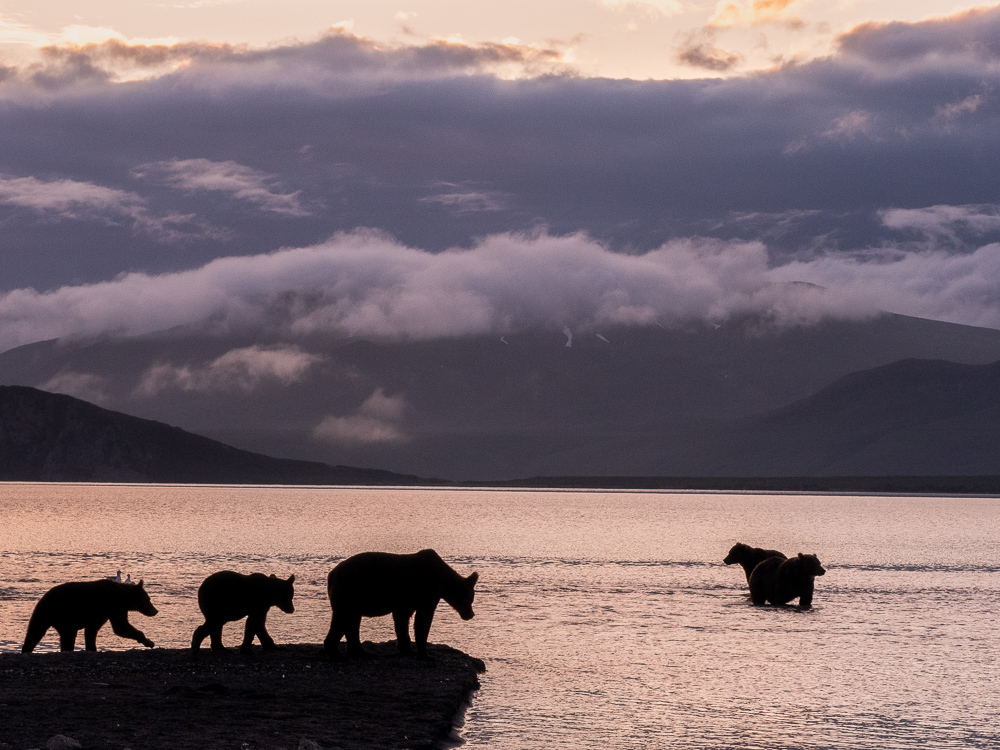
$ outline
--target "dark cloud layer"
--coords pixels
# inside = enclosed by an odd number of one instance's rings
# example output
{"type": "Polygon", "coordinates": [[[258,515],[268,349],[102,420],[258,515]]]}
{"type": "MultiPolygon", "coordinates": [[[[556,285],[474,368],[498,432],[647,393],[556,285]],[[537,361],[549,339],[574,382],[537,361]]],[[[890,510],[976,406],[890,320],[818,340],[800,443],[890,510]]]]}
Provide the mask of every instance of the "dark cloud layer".
{"type": "Polygon", "coordinates": [[[568,73],[558,51],[507,45],[436,44],[388,48],[338,33],[312,43],[258,50],[203,44],[137,48],[116,42],[81,48],[48,50],[44,63],[29,69],[0,68],[0,200],[2,291],[29,290],[3,299],[6,320],[31,315],[11,305],[44,290],[81,289],[131,271],[149,277],[203,267],[219,256],[255,257],[281,249],[318,247],[335,233],[370,226],[397,238],[401,253],[479,247],[478,238],[545,229],[550,236],[587,234],[602,251],[637,255],[698,235],[734,245],[761,242],[765,261],[785,281],[794,276],[835,287],[839,280],[856,296],[867,278],[908,278],[913,295],[905,312],[926,312],[994,325],[989,294],[967,310],[955,288],[943,285],[938,306],[921,293],[920,275],[965,278],[953,262],[992,263],[1000,202],[999,9],[917,24],[866,25],[843,37],[835,57],[741,77],[687,81],[631,81],[581,78],[568,73]]]}

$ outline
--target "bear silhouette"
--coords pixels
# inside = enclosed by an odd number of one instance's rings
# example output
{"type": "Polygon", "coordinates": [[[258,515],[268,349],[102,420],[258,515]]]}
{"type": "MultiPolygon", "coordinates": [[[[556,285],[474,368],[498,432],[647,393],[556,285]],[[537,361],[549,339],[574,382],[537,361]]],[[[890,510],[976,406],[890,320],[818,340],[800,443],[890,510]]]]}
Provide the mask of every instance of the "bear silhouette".
{"type": "Polygon", "coordinates": [[[231,571],[221,571],[210,575],[202,583],[198,592],[198,603],[206,621],[194,631],[191,650],[198,651],[205,637],[210,637],[212,651],[225,651],[222,641],[222,630],[225,623],[247,618],[240,654],[251,653],[254,636],[258,638],[264,650],[275,650],[277,646],[266,630],[265,624],[267,613],[273,605],[287,613],[293,613],[294,575],[285,580],[259,573],[246,575],[231,571]]]}
{"type": "Polygon", "coordinates": [[[128,621],[128,612],[136,611],[151,617],[158,613],[144,588],[144,583],[119,583],[112,580],[104,579],[90,582],[69,582],[58,585],[46,592],[36,604],[29,622],[21,653],[31,653],[51,626],[59,633],[61,651],[73,651],[78,631],[84,629],[86,650],[95,652],[97,632],[110,620],[114,634],[132,639],[148,647],[153,647],[154,643],[128,621]]]}
{"type": "Polygon", "coordinates": [[[778,551],[752,547],[743,543],[737,543],[730,550],[723,562],[727,565],[740,564],[744,571],[748,583],[752,572],[757,564],[770,557],[787,558],[784,554],[778,551]]]}
{"type": "Polygon", "coordinates": [[[412,554],[394,554],[378,552],[365,552],[346,559],[333,568],[328,577],[328,593],[332,610],[331,628],[323,646],[330,659],[340,659],[339,642],[346,635],[348,655],[362,658],[368,655],[361,646],[359,632],[362,617],[376,617],[392,614],[399,652],[404,655],[412,654],[408,624],[413,616],[417,658],[427,659],[427,639],[436,607],[442,598],[457,611],[464,621],[474,617],[473,604],[478,573],[463,577],[453,569],[431,548],[412,554]]]}
{"type": "Polygon", "coordinates": [[[749,581],[751,601],[759,606],[769,602],[775,605],[784,605],[794,599],[799,597],[799,609],[811,609],[814,590],[814,578],[825,574],[825,570],[816,556],[799,553],[796,557],[786,559],[779,557],[771,557],[759,563],[752,572],[749,581]]]}

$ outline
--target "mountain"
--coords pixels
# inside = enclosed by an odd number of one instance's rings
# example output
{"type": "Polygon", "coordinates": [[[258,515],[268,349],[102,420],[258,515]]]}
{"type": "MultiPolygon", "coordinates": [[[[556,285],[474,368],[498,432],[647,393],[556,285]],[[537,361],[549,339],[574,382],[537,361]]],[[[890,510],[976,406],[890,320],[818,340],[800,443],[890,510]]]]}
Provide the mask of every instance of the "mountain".
{"type": "MultiPolygon", "coordinates": [[[[515,335],[421,341],[396,341],[306,337],[290,342],[178,329],[141,337],[41,342],[0,353],[0,382],[68,393],[126,413],[173,424],[243,449],[281,457],[382,468],[414,475],[495,480],[540,475],[667,475],[760,472],[772,465],[793,470],[752,449],[761,464],[731,458],[756,418],[813,396],[842,377],[906,359],[941,359],[963,364],[984,364],[1000,360],[1000,331],[887,314],[871,319],[777,328],[754,318],[674,329],[640,325],[572,333],[572,341],[558,330],[534,330],[515,335]]],[[[809,471],[826,471],[826,464],[813,463],[809,471]]]]}
{"type": "Polygon", "coordinates": [[[812,396],[762,416],[742,421],[720,445],[728,456],[713,473],[750,476],[829,475],[1000,475],[1000,361],[987,365],[970,365],[938,360],[904,360],[882,367],[848,375],[812,396]]]}
{"type": "Polygon", "coordinates": [[[164,424],[110,411],[72,397],[16,386],[0,386],[0,481],[97,481],[206,483],[299,484],[409,484],[420,482],[417,478],[381,471],[273,458],[241,450],[164,424]]]}
{"type": "Polygon", "coordinates": [[[1000,476],[1000,361],[987,365],[970,365],[937,360],[907,360],[847,375],[811,396],[765,414],[731,420],[710,421],[652,439],[635,435],[608,435],[603,445],[592,444],[559,456],[560,468],[588,463],[601,467],[599,454],[614,447],[624,458],[616,475],[690,477],[859,477],[1000,476]]]}

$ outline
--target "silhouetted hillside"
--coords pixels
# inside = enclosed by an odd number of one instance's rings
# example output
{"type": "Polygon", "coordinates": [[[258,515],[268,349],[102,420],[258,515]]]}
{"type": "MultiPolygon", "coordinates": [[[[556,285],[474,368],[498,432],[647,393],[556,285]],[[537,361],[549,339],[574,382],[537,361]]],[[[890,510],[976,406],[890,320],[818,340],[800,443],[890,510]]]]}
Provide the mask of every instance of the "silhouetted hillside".
{"type": "Polygon", "coordinates": [[[728,458],[720,464],[721,472],[732,475],[781,476],[808,475],[1000,475],[1000,361],[987,365],[967,365],[942,360],[910,360],[848,375],[810,397],[770,413],[744,421],[733,432],[734,439],[721,441],[728,458]]]}
{"type": "Polygon", "coordinates": [[[847,374],[912,357],[979,364],[1000,360],[1000,331],[895,315],[857,321],[827,320],[813,325],[776,329],[759,320],[743,319],[673,330],[650,325],[575,332],[571,343],[560,330],[531,330],[505,336],[398,341],[312,336],[289,342],[269,342],[236,333],[217,335],[184,329],[138,337],[40,342],[0,354],[0,383],[32,386],[73,395],[122,412],[160,421],[257,453],[326,463],[379,467],[408,474],[482,480],[512,479],[535,475],[660,475],[728,471],[730,455],[715,426],[782,407],[812,395],[847,374]],[[293,377],[250,378],[250,370],[232,370],[234,353],[266,355],[270,345],[312,362],[293,377]],[[379,394],[389,400],[373,405],[368,401],[379,394]],[[319,429],[330,419],[339,430],[319,429]]]}
{"type": "Polygon", "coordinates": [[[410,484],[422,481],[415,477],[381,471],[274,458],[245,451],[161,423],[110,411],[72,397],[19,386],[0,386],[0,481],[108,481],[190,483],[315,484],[410,484]]]}

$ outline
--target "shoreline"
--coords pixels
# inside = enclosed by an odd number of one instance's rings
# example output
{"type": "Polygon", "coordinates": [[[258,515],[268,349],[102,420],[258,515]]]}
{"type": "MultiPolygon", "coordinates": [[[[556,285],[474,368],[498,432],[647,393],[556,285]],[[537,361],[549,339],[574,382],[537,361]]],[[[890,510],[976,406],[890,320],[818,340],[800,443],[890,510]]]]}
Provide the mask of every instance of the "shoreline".
{"type": "Polygon", "coordinates": [[[320,644],[294,644],[266,654],[257,647],[252,655],[171,649],[0,655],[0,750],[43,749],[51,738],[60,734],[77,740],[83,748],[200,750],[225,747],[246,750],[299,750],[300,743],[309,748],[360,750],[371,748],[429,749],[455,745],[465,711],[479,686],[478,674],[486,670],[483,662],[445,645],[429,645],[430,662],[397,656],[394,642],[364,645],[376,658],[338,662],[326,661],[320,644]]]}

